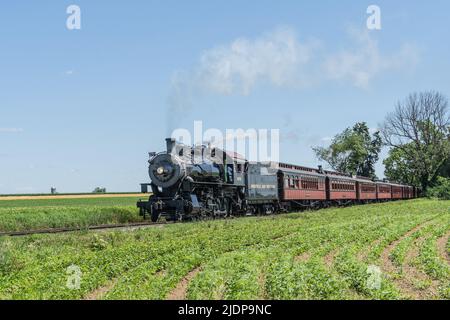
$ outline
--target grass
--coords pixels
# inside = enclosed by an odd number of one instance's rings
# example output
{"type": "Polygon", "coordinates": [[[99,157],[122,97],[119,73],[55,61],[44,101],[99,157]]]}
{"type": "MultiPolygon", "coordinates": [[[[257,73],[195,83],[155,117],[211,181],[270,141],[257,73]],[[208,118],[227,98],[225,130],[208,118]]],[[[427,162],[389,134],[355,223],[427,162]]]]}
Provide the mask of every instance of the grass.
{"type": "MultiPolygon", "coordinates": [[[[247,218],[169,225],[125,232],[80,232],[68,234],[30,236],[19,238],[0,238],[0,299],[79,299],[102,291],[101,299],[164,299],[173,291],[184,277],[194,269],[199,271],[189,282],[185,295],[192,299],[406,299],[410,297],[392,276],[386,273],[382,254],[390,244],[397,240],[403,244],[403,235],[417,226],[426,226],[429,222],[437,228],[428,228],[425,234],[429,235],[417,257],[416,267],[438,282],[440,290],[433,292],[433,298],[448,299],[448,265],[438,256],[435,239],[449,229],[450,213],[448,201],[415,200],[409,201],[330,209],[269,217],[247,218]],[[70,266],[76,266],[81,272],[79,289],[71,289],[66,285],[72,276],[70,266]],[[378,267],[381,273],[373,273],[378,267]]],[[[399,262],[409,249],[398,249],[399,262]]],[[[428,290],[429,286],[420,284],[415,290],[428,290]]]]}
{"type": "Polygon", "coordinates": [[[53,228],[72,227],[83,227],[104,224],[133,222],[142,221],[142,219],[138,214],[136,203],[139,198],[135,197],[113,198],[60,199],[24,200],[8,200],[0,201],[0,232],[20,231],[53,228]]]}
{"type": "Polygon", "coordinates": [[[47,207],[68,207],[105,206],[135,206],[136,202],[140,199],[147,198],[145,197],[109,197],[105,196],[104,198],[78,198],[44,199],[22,200],[4,200],[0,201],[0,210],[7,208],[24,208],[47,207]]]}

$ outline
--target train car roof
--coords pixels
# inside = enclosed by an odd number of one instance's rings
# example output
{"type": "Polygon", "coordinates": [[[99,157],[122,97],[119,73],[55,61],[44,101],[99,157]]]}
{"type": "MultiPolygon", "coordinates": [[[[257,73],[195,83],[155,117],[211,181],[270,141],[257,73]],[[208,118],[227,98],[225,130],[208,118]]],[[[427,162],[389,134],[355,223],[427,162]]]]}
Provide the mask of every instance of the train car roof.
{"type": "Polygon", "coordinates": [[[395,186],[403,187],[407,185],[404,185],[396,183],[389,183],[390,185],[395,186]]]}
{"type": "Polygon", "coordinates": [[[355,181],[354,182],[358,181],[358,179],[348,176],[342,175],[343,176],[331,174],[326,173],[328,174],[326,176],[332,179],[341,180],[355,181]]]}
{"type": "Polygon", "coordinates": [[[310,176],[321,177],[325,178],[326,176],[327,175],[315,172],[305,171],[292,170],[281,168],[279,168],[279,170],[288,175],[305,175],[310,176]]]}
{"type": "Polygon", "coordinates": [[[278,170],[283,172],[287,174],[298,175],[308,175],[312,176],[325,177],[325,173],[324,172],[320,172],[319,169],[289,164],[283,163],[275,163],[278,168],[278,170]]]}
{"type": "Polygon", "coordinates": [[[374,180],[368,179],[358,177],[353,180],[355,180],[362,183],[376,184],[376,182],[372,181],[374,180]]]}
{"type": "Polygon", "coordinates": [[[391,183],[384,181],[375,181],[376,184],[381,184],[390,185],[391,183]]]}

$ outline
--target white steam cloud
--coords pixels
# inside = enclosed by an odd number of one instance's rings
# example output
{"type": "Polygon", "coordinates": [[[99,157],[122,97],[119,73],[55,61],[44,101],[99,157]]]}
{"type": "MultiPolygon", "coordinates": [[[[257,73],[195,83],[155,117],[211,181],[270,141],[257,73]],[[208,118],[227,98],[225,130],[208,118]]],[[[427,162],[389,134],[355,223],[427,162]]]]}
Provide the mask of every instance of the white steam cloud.
{"type": "Polygon", "coordinates": [[[370,36],[369,31],[359,32],[355,30],[350,30],[350,35],[355,43],[352,48],[335,53],[325,53],[320,41],[315,40],[300,42],[294,30],[290,28],[279,28],[254,39],[239,38],[227,45],[222,45],[206,51],[202,54],[197,65],[190,71],[176,72],[172,79],[171,89],[168,100],[168,130],[176,128],[176,122],[190,111],[195,97],[207,94],[230,95],[249,95],[256,86],[263,84],[270,85],[275,87],[302,88],[306,86],[317,85],[326,81],[348,81],[354,86],[361,88],[368,87],[372,79],[383,72],[402,69],[411,69],[417,62],[419,58],[416,48],[406,44],[396,52],[389,55],[381,53],[377,42],[370,36]]]}
{"type": "Polygon", "coordinates": [[[409,44],[405,44],[396,52],[389,55],[383,55],[380,51],[377,41],[371,37],[368,30],[362,31],[354,29],[350,29],[350,35],[357,45],[353,50],[344,50],[335,54],[328,55],[325,60],[323,73],[328,79],[341,80],[349,80],[354,86],[362,88],[368,87],[371,80],[383,71],[402,70],[407,69],[416,65],[419,59],[419,55],[417,49],[409,44]]]}
{"type": "Polygon", "coordinates": [[[305,65],[311,60],[315,43],[307,43],[303,44],[298,41],[293,30],[282,28],[254,40],[242,38],[236,40],[227,46],[220,46],[204,53],[201,58],[199,67],[195,74],[196,78],[204,89],[221,94],[227,95],[236,93],[246,95],[260,82],[266,82],[279,87],[293,84],[301,69],[305,65]]]}

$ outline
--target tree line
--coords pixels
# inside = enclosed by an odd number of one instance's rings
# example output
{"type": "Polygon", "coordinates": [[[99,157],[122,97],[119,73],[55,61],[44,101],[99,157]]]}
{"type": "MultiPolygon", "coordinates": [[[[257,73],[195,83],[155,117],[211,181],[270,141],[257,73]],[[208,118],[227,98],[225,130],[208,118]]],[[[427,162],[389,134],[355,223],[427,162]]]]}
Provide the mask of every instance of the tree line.
{"type": "Polygon", "coordinates": [[[418,93],[412,93],[404,100],[397,102],[394,110],[388,114],[375,132],[371,132],[365,122],[358,123],[335,136],[328,147],[312,147],[318,159],[328,164],[333,169],[351,175],[355,175],[377,179],[375,172],[375,166],[383,146],[389,148],[388,155],[383,162],[385,169],[384,175],[389,181],[412,185],[419,187],[425,192],[435,186],[445,184],[450,185],[450,115],[448,109],[448,100],[441,92],[427,91],[418,93]]]}

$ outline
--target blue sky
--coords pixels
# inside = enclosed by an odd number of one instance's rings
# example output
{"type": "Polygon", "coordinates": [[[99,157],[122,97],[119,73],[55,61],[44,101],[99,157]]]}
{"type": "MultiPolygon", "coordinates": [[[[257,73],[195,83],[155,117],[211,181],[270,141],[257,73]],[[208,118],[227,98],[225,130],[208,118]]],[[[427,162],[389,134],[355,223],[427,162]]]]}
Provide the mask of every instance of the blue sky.
{"type": "MultiPolygon", "coordinates": [[[[202,120],[206,128],[281,128],[281,160],[312,166],[317,164],[310,146],[326,144],[330,137],[359,121],[366,121],[374,130],[398,100],[415,91],[434,89],[450,96],[450,45],[448,41],[450,2],[443,0],[430,3],[422,1],[220,1],[19,1],[2,2],[0,11],[0,193],[29,193],[48,192],[52,185],[60,192],[92,191],[98,185],[112,191],[136,191],[139,183],[147,181],[147,152],[161,150],[170,125],[167,119],[175,83],[183,87],[181,101],[189,106],[176,119],[177,126],[192,129],[194,120],[202,120]],[[367,6],[374,3],[381,8],[382,30],[367,31],[367,6]],[[81,30],[68,30],[66,9],[71,3],[81,7],[81,30]],[[230,67],[229,78],[213,73],[225,63],[230,67]],[[226,89],[211,85],[226,82],[232,86],[226,89]]],[[[377,175],[382,176],[383,166],[378,165],[377,175]]]]}

